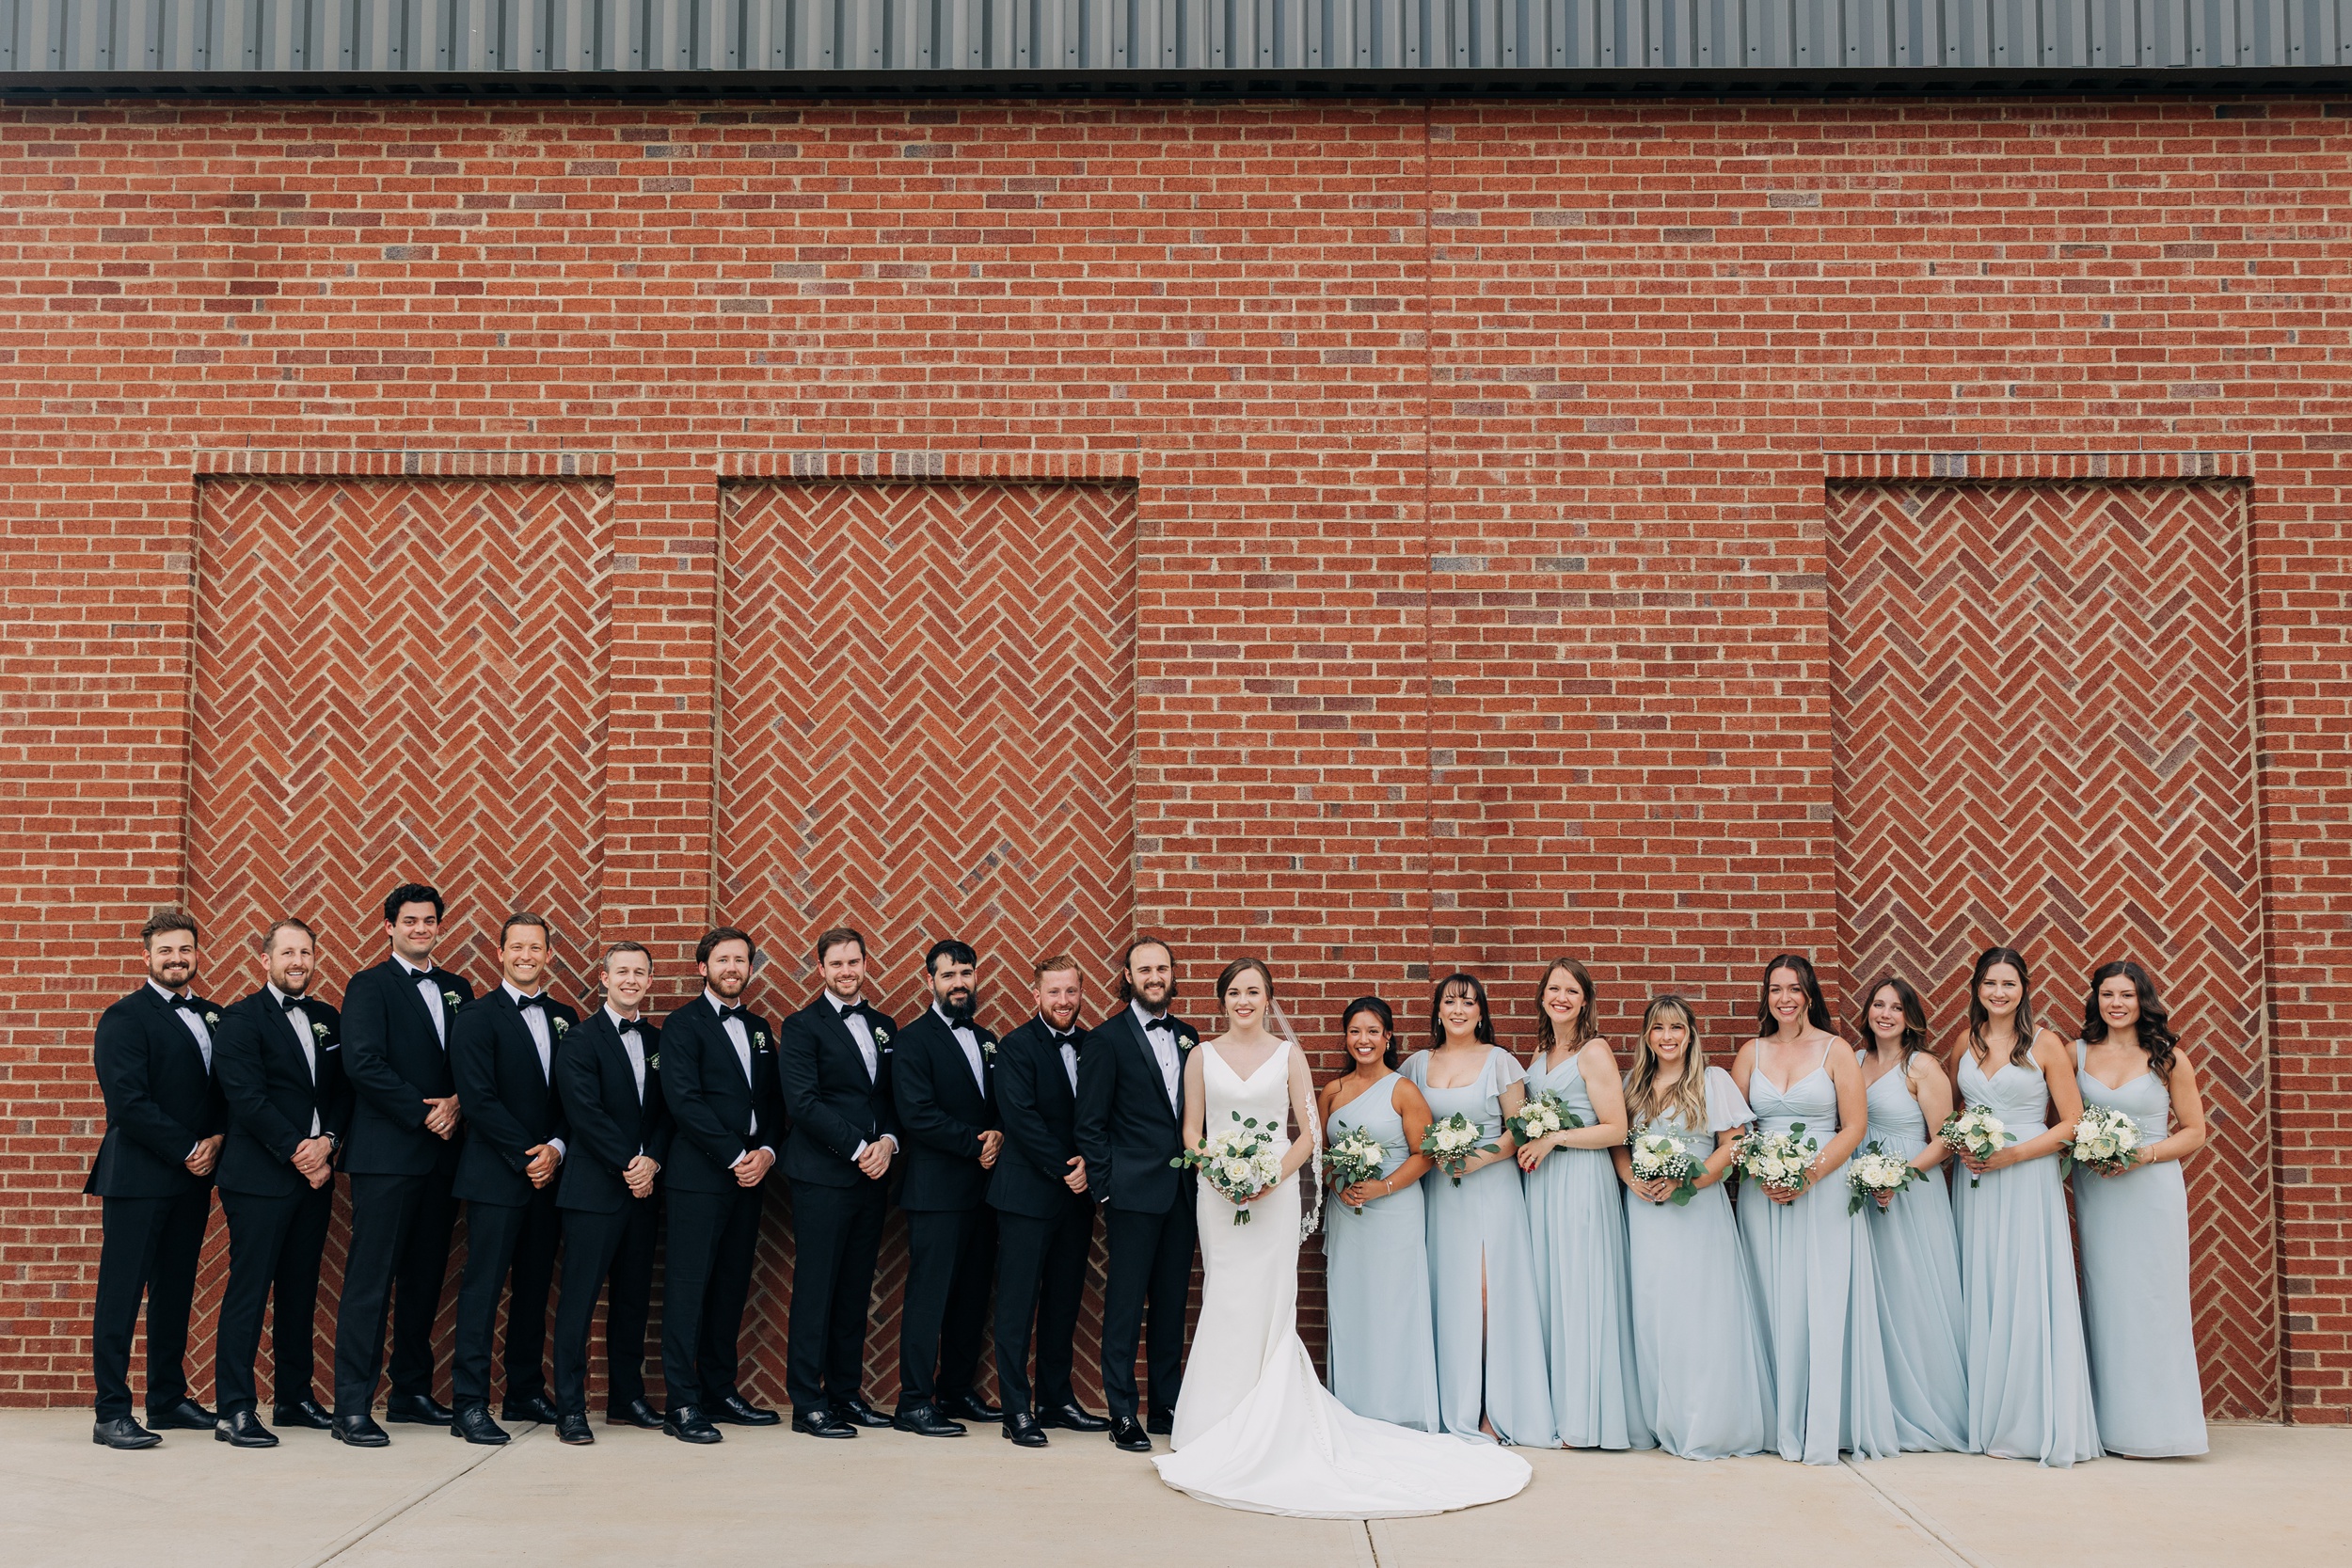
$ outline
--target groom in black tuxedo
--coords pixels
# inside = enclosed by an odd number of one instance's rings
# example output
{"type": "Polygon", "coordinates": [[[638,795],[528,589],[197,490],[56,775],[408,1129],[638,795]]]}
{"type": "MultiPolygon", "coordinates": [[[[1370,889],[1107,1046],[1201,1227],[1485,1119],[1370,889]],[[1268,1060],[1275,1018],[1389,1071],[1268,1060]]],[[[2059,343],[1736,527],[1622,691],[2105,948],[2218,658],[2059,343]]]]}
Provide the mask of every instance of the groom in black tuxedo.
{"type": "Polygon", "coordinates": [[[1192,1174],[1170,1165],[1182,1149],[1184,1065],[1198,1033],[1168,1010],[1174,994],[1172,953],[1162,942],[1142,938],[1130,944],[1122,962],[1121,1006],[1089,1034],[1081,1051],[1074,1132],[1088,1189],[1104,1211],[1109,1253],[1102,1338],[1102,1376],[1111,1418],[1110,1440],[1126,1451],[1150,1452],[1152,1433],[1168,1433],[1181,1384],[1185,1310],[1196,1236],[1192,1174]],[[1147,1304],[1149,1311],[1150,1425],[1138,1421],[1135,1362],[1147,1304]]]}

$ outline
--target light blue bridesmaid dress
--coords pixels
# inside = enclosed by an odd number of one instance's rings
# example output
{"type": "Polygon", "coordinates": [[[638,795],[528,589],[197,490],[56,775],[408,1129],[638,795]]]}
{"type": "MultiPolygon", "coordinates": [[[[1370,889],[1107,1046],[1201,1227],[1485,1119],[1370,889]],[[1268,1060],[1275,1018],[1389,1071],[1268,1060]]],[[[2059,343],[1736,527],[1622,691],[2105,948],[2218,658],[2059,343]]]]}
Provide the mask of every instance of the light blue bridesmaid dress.
{"type": "MultiPolygon", "coordinates": [[[[1871,1237],[1882,1338],[1899,1440],[1905,1451],[1966,1451],[1968,1413],[1964,1354],[1964,1323],[1956,1231],[1946,1171],[1938,1169],[1893,1198],[1884,1212],[1867,1203],[1862,1212],[1871,1237]]],[[[1868,1093],[1869,1139],[1908,1162],[1916,1158],[1929,1141],[1924,1113],[1898,1069],[1871,1083],[1868,1093]]]]}
{"type": "MultiPolygon", "coordinates": [[[[1986,1172],[1973,1187],[1964,1165],[1955,1164],[1952,1174],[1965,1320],[1969,1450],[2065,1467],[2101,1455],[2077,1292],[2074,1248],[2056,1160],[2050,1156],[1986,1172]]],[[[2020,1144],[2046,1132],[2047,1085],[2036,1066],[2005,1061],[1989,1078],[1965,1050],[1955,1080],[1964,1104],[1987,1106],[2020,1144]]]]}
{"type": "MultiPolygon", "coordinates": [[[[1364,1417],[1431,1433],[1440,1427],[1431,1294],[1417,1285],[1429,1276],[1424,1195],[1418,1182],[1352,1211],[1332,1195],[1327,1199],[1323,1223],[1328,1327],[1328,1388],[1342,1402],[1364,1417]]],[[[1380,1176],[1391,1175],[1409,1156],[1403,1120],[1393,1101],[1400,1076],[1392,1072],[1332,1114],[1326,1135],[1328,1143],[1359,1127],[1377,1138],[1385,1152],[1380,1176]]]]}
{"type": "MultiPolygon", "coordinates": [[[[1558,1447],[1534,1278],[1528,1212],[1518,1166],[1506,1158],[1466,1175],[1458,1188],[1441,1169],[1422,1179],[1442,1430],[1467,1437],[1479,1437],[1481,1404],[1496,1432],[1512,1445],[1558,1447]],[[1481,1311],[1482,1279],[1486,1307],[1481,1311]]],[[[1400,1070],[1422,1090],[1435,1120],[1462,1112],[1493,1141],[1505,1134],[1501,1092],[1523,1076],[1517,1061],[1501,1048],[1493,1048],[1474,1083],[1458,1088],[1434,1088],[1427,1082],[1429,1052],[1415,1053],[1400,1070]]]]}
{"type": "MultiPolygon", "coordinates": [[[[2107,1178],[2078,1165],[2074,1176],[2090,1374],[2100,1444],[2110,1452],[2137,1457],[2202,1455],[2208,1447],[2190,1305],[2188,1218],[2181,1164],[2168,1160],[2107,1178]]],[[[2145,1148],[2169,1133],[2170,1094],[2152,1069],[2113,1090],[2087,1071],[2085,1045],[2076,1042],[2077,1080],[2087,1105],[2103,1105],[2133,1117],[2145,1148]]]]}
{"type": "MultiPolygon", "coordinates": [[[[1551,1403],[1560,1438],[1569,1448],[1647,1449],[1656,1441],[1641,1418],[1631,1327],[1624,1193],[1608,1148],[1555,1148],[1525,1180],[1537,1294],[1550,1375],[1551,1403]]],[[[1597,1119],[1574,1052],[1555,1069],[1546,1068],[1540,1053],[1528,1069],[1527,1093],[1551,1091],[1590,1128],[1597,1119]]]]}
{"type": "MultiPolygon", "coordinates": [[[[1776,1394],[1775,1446],[1783,1459],[1834,1466],[1842,1449],[1861,1457],[1889,1457],[1900,1451],[1878,1319],[1876,1280],[1867,1220],[1850,1210],[1842,1166],[1787,1205],[1774,1203],[1760,1190],[1741,1189],[1737,1215],[1765,1321],[1776,1394]]],[[[1800,1122],[1815,1144],[1825,1148],[1838,1130],[1837,1091],[1826,1060],[1835,1041],[1823,1045],[1821,1061],[1780,1089],[1759,1064],[1750,1073],[1748,1101],[1763,1131],[1782,1134],[1800,1122]]]]}
{"type": "MultiPolygon", "coordinates": [[[[1627,1195],[1629,1288],[1641,1418],[1662,1449],[1682,1458],[1706,1459],[1760,1453],[1771,1444],[1775,1403],[1760,1314],[1725,1186],[1719,1183],[1697,1192],[1681,1207],[1627,1195]]],[[[1709,1127],[1692,1131],[1674,1115],[1646,1123],[1647,1131],[1672,1133],[1687,1153],[1703,1162],[1715,1151],[1718,1132],[1755,1119],[1727,1072],[1709,1067],[1705,1077],[1709,1127]]]]}

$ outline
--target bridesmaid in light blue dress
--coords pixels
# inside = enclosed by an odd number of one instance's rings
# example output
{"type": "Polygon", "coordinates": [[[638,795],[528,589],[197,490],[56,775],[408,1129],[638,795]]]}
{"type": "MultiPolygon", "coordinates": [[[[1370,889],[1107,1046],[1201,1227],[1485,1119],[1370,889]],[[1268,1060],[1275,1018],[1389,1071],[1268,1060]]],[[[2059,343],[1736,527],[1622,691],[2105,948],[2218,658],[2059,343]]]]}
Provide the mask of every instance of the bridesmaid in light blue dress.
{"type": "Polygon", "coordinates": [[[1531,1447],[1558,1447],[1534,1277],[1528,1212],[1507,1119],[1523,1102],[1522,1072],[1514,1057],[1495,1044],[1486,993],[1475,976],[1455,973],[1436,987],[1431,1019],[1432,1049],[1413,1053],[1400,1070],[1424,1097],[1433,1122],[1459,1112],[1480,1127],[1496,1152],[1472,1156],[1458,1184],[1440,1168],[1423,1179],[1442,1430],[1531,1447]]]}
{"type": "Polygon", "coordinates": [[[1850,1046],[1832,1033],[1829,1010],[1812,965],[1803,955],[1782,954],[1769,961],[1758,1005],[1759,1037],[1741,1048],[1732,1075],[1766,1133],[1788,1133],[1800,1127],[1818,1148],[1805,1172],[1805,1185],[1793,1196],[1752,1181],[1740,1193],[1737,1216],[1764,1316],[1776,1394],[1775,1446],[1784,1460],[1835,1466],[1842,1449],[1860,1457],[1891,1457],[1899,1450],[1877,1310],[1877,1286],[1867,1221],[1851,1211],[1843,1166],[1867,1132],[1867,1094],[1850,1046]]]}
{"type": "Polygon", "coordinates": [[[1997,946],[1980,955],[1972,976],[1968,1031],[1961,1044],[1956,1085],[1965,1105],[1988,1107],[2016,1140],[1980,1161],[1962,1152],[1971,1180],[1954,1183],[1965,1314],[1970,1450],[2062,1467],[2099,1457],[2101,1449],[2091,1393],[2071,1233],[2056,1156],[2070,1140],[2082,1107],[2073,1055],[2059,1036],[2032,1022],[2026,963],[2015,950],[1997,946]],[[2043,1119],[2055,1104],[2056,1122],[2043,1119]]]}
{"type": "Polygon", "coordinates": [[[2117,961],[2102,966],[2092,978],[2082,1040],[2075,1045],[2079,1087],[2087,1104],[2106,1106],[2133,1117],[2141,1136],[2134,1166],[2111,1175],[2077,1164],[2074,1176],[2091,1380],[2101,1445],[2111,1453],[2148,1458],[2203,1454],[2208,1447],[2190,1305],[2188,1215],[2181,1160],[2203,1146],[2207,1132],[2194,1069],[2178,1045],[2153,980],[2136,962],[2117,961]]]}
{"type": "Polygon", "coordinates": [[[1905,1451],[1966,1451],[1968,1412],[1957,1238],[1946,1168],[1950,1150],[1930,1129],[1940,1129],[1954,1106],[1949,1079],[1927,1048],[1928,1033],[1923,1006],[1912,986],[1890,975],[1870,990],[1865,1016],[1872,1044],[1858,1051],[1858,1064],[1868,1088],[1869,1146],[1901,1158],[1926,1174],[1904,1193],[1865,1208],[1878,1283],[1878,1310],[1899,1442],[1905,1451]]]}
{"type": "Polygon", "coordinates": [[[1641,1418],[1664,1450],[1692,1460],[1761,1453],[1772,1441],[1774,1403],[1761,1317],[1733,1212],[1723,1184],[1739,1132],[1754,1118],[1727,1072],[1705,1065],[1692,1011],[1678,996],[1661,995],[1647,1008],[1624,1092],[1632,1133],[1666,1132],[1705,1165],[1696,1193],[1677,1206],[1671,1182],[1639,1182],[1632,1174],[1629,1148],[1612,1151],[1628,1197],[1629,1269],[1641,1418]]]}
{"type": "Polygon", "coordinates": [[[1417,1088],[1398,1074],[1391,1010],[1379,998],[1363,997],[1349,1005],[1342,1027],[1352,1070],[1323,1088],[1320,1108],[1327,1147],[1359,1127],[1379,1139],[1386,1156],[1378,1177],[1341,1190],[1327,1207],[1323,1226],[1327,1275],[1328,1388],[1342,1402],[1364,1417],[1434,1433],[1439,1426],[1435,1341],[1430,1294],[1419,1285],[1429,1277],[1424,1196],[1419,1182],[1432,1163],[1417,1151],[1430,1117],[1417,1088]]]}
{"type": "Polygon", "coordinates": [[[1556,1424],[1565,1447],[1620,1449],[1654,1448],[1655,1440],[1641,1418],[1629,1293],[1625,1202],[1610,1150],[1624,1144],[1627,1126],[1621,1081],[1613,1051],[1597,1033],[1597,1007],[1589,974],[1575,958],[1554,959],[1538,991],[1543,1047],[1531,1062],[1524,1093],[1552,1092],[1583,1125],[1546,1135],[1518,1149],[1530,1212],[1535,1276],[1556,1424]]]}

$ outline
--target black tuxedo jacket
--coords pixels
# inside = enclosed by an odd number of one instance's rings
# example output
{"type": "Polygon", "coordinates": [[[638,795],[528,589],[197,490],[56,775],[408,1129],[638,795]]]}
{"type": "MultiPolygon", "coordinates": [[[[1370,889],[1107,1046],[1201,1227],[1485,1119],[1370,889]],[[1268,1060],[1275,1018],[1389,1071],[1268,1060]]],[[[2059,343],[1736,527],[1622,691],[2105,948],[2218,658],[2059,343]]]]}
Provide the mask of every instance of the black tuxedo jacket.
{"type": "MultiPolygon", "coordinates": [[[[84,1192],[104,1197],[169,1197],[211,1186],[213,1178],[191,1175],[184,1163],[199,1142],[226,1130],[226,1110],[218,1085],[193,1034],[171,1005],[143,979],[137,989],[111,1005],[101,1017],[95,1034],[94,1063],[106,1111],[105,1130],[84,1192]]],[[[217,1056],[221,1013],[215,1005],[202,1001],[217,1056]]]]}
{"type": "Polygon", "coordinates": [[[545,1071],[530,1030],[511,993],[501,984],[461,1007],[452,1024],[450,1056],[469,1132],[457,1167],[453,1195],[462,1199],[514,1206],[529,1203],[535,1190],[525,1173],[532,1148],[560,1138],[569,1142],[562,1102],[554,1083],[578,1019],[570,1008],[548,998],[549,1057],[545,1071]]]}
{"type": "Polygon", "coordinates": [[[981,1133],[997,1126],[993,1057],[998,1050],[995,1035],[975,1022],[971,1027],[979,1044],[983,1091],[951,1029],[934,1007],[928,1007],[893,1039],[890,1075],[894,1107],[905,1152],[901,1207],[920,1211],[957,1211],[979,1207],[985,1200],[990,1173],[980,1166],[981,1133]]]}
{"type": "MultiPolygon", "coordinates": [[[[449,1058],[418,988],[397,959],[355,974],[346,986],[342,1012],[343,1072],[355,1091],[355,1103],[342,1166],[353,1174],[425,1175],[438,1168],[453,1172],[465,1135],[464,1120],[456,1135],[445,1141],[425,1129],[425,1101],[458,1093],[449,1058]]],[[[474,993],[465,977],[436,966],[430,975],[443,994],[453,1042],[456,1012],[474,993]]],[[[469,1120],[472,1108],[461,1101],[460,1111],[469,1120]]]]}
{"type": "Polygon", "coordinates": [[[739,1187],[731,1168],[750,1148],[784,1148],[787,1119],[777,1079],[777,1037],[766,1020],[755,1014],[745,1021],[753,1055],[750,1080],[707,993],[670,1013],[660,1024],[662,1089],[674,1132],[662,1179],[674,1191],[733,1192],[739,1187]],[[758,1132],[751,1131],[755,1112],[758,1132]]]}
{"type": "Polygon", "coordinates": [[[1169,1162],[1182,1151],[1183,1064],[1200,1038],[1191,1026],[1175,1018],[1179,1059],[1178,1104],[1171,1109],[1156,1058],[1130,1005],[1123,1005],[1087,1036],[1081,1053],[1074,1140],[1086,1163],[1089,1195],[1112,1207],[1145,1212],[1164,1212],[1190,1196],[1190,1182],[1169,1162]]]}
{"type": "Polygon", "coordinates": [[[869,1080],[858,1044],[823,992],[785,1022],[778,1064],[792,1132],[784,1162],[789,1178],[841,1188],[868,1180],[852,1163],[857,1146],[889,1136],[902,1143],[891,1087],[897,1022],[869,1005],[862,1008],[876,1046],[877,1070],[869,1080]]]}
{"type": "Polygon", "coordinates": [[[228,1132],[216,1171],[217,1185],[229,1192],[285,1197],[311,1189],[291,1162],[297,1146],[308,1139],[314,1113],[324,1134],[347,1139],[353,1101],[342,1069],[338,1010],[311,996],[300,1000],[317,1067],[315,1077],[295,1033],[293,1018],[265,987],[225,1009],[215,1037],[215,1070],[227,1104],[228,1132]]]}
{"type": "Polygon", "coordinates": [[[604,1213],[618,1212],[628,1195],[621,1172],[642,1150],[658,1164],[668,1164],[674,1126],[665,1106],[660,1066],[660,1032],[642,1015],[638,1024],[646,1063],[642,1101],[621,1036],[607,1009],[600,1006],[570,1032],[555,1062],[558,1086],[569,1130],[567,1154],[558,1180],[558,1207],[604,1213]]]}
{"type": "MultiPolygon", "coordinates": [[[[994,1084],[999,1121],[1005,1138],[987,1190],[988,1204],[1000,1212],[1042,1219],[1056,1218],[1089,1199],[1067,1188],[1068,1161],[1078,1153],[1075,1139],[1075,1094],[1049,1028],[1035,1018],[1005,1037],[995,1056],[994,1084]]],[[[1072,1044],[1083,1045],[1083,1030],[1072,1044]]]]}

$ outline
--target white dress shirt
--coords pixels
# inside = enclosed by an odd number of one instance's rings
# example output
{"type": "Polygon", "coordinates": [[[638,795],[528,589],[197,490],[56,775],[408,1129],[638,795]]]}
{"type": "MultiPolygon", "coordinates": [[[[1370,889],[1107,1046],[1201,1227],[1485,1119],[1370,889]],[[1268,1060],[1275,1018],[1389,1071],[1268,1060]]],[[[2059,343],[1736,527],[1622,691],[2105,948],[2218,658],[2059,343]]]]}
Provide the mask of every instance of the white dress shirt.
{"type": "MultiPolygon", "coordinates": [[[[293,1030],[300,1045],[315,1089],[318,1074],[317,1046],[310,1014],[299,998],[294,998],[296,1005],[294,1009],[282,1012],[287,1023],[293,1030]]],[[[290,997],[272,982],[264,986],[274,1002],[281,1006],[290,997]]],[[[322,1134],[322,1124],[314,1104],[309,1137],[315,1138],[322,1134]]]]}
{"type": "MultiPolygon", "coordinates": [[[[552,1036],[548,1016],[545,1008],[536,1006],[521,1010],[522,1020],[536,1048],[544,1080],[552,1086],[552,1036]]],[[[523,993],[510,982],[502,981],[501,986],[517,1005],[524,1001],[544,996],[544,991],[537,993],[523,993]]],[[[566,1145],[561,1138],[549,1138],[547,1143],[557,1151],[559,1162],[566,1155],[566,1145]]]]}
{"type": "Polygon", "coordinates": [[[1076,1093],[1078,1074],[1078,1032],[1074,1027],[1069,1032],[1057,1031],[1041,1015],[1038,1019],[1039,1025],[1047,1032],[1049,1040],[1055,1040],[1073,1095],[1076,1093]],[[1061,1038],[1066,1032],[1067,1038],[1061,1038]]]}
{"type": "Polygon", "coordinates": [[[987,1088],[982,1054],[976,1032],[970,1024],[958,1022],[935,1002],[933,1010],[943,1022],[947,1023],[954,1037],[962,1051],[977,1085],[985,1099],[987,1088]]]}
{"type": "Polygon", "coordinates": [[[1148,1026],[1156,1019],[1164,1019],[1166,1014],[1152,1015],[1138,1002],[1131,1003],[1131,1008],[1153,1053],[1163,1076],[1165,1089],[1172,1110],[1178,1105],[1182,1068],[1181,1057],[1171,1030],[1154,1031],[1148,1026]]]}
{"type": "MultiPolygon", "coordinates": [[[[862,1002],[844,1003],[828,990],[826,998],[857,1044],[870,1083],[879,1076],[879,1053],[870,1027],[862,1011],[852,1012],[850,1008],[862,1006],[862,1002]]],[[[853,1162],[860,1158],[869,1146],[866,1140],[861,1140],[850,1156],[853,1162]]],[[[882,1135],[895,1152],[899,1147],[896,1137],[886,1133],[882,1135]]]]}
{"type": "Polygon", "coordinates": [[[434,1022],[439,1042],[446,1051],[448,1032],[448,1014],[442,991],[428,970],[420,970],[396,955],[394,960],[412,979],[434,1022]]]}
{"type": "MultiPolygon", "coordinates": [[[[198,1043],[207,1070],[212,1067],[213,1044],[209,1030],[200,1017],[196,1012],[178,1008],[175,1005],[182,995],[162,986],[151,978],[148,982],[151,989],[168,1004],[175,1004],[173,1010],[198,1043]]],[[[201,1140],[190,1148],[189,1158],[193,1156],[201,1146],[201,1140]]]]}
{"type": "MultiPolygon", "coordinates": [[[[748,1087],[755,1084],[752,1060],[752,1047],[747,1027],[741,1020],[728,1017],[723,1021],[723,1029],[736,1052],[748,1087]]],[[[723,1012],[734,1006],[707,987],[704,997],[715,1012],[723,1012]]],[[[751,1114],[749,1133],[755,1136],[760,1130],[755,1108],[751,1114]]],[[[771,1145],[761,1143],[754,1147],[766,1149],[772,1157],[775,1152],[771,1145]]]]}

